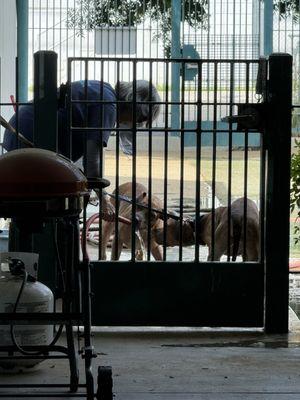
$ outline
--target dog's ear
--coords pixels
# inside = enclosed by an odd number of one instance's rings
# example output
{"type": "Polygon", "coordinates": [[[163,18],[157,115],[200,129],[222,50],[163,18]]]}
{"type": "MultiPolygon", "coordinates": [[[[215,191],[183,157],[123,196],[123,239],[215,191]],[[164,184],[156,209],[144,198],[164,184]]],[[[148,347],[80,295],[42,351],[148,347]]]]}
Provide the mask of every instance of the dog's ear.
{"type": "Polygon", "coordinates": [[[143,208],[141,207],[139,207],[139,203],[140,204],[146,205],[146,201],[145,201],[147,197],[147,192],[143,192],[138,196],[136,198],[136,203],[137,203],[136,205],[138,210],[143,210],[143,208]]]}
{"type": "Polygon", "coordinates": [[[138,202],[142,202],[147,196],[147,192],[142,192],[138,197],[137,195],[136,201],[138,202]]]}

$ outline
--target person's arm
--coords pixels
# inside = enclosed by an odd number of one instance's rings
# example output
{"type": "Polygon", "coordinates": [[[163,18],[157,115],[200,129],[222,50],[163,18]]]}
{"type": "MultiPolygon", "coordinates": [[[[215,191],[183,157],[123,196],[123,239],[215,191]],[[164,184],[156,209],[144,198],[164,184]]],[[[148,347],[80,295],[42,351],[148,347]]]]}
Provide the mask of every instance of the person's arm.
{"type": "MultiPolygon", "coordinates": [[[[93,139],[88,139],[87,142],[86,168],[86,174],[87,178],[101,178],[100,173],[100,165],[101,147],[97,141],[93,139]]],[[[102,199],[101,204],[102,202],[101,212],[102,218],[107,221],[112,222],[115,216],[115,210],[113,206],[110,201],[109,196],[102,194],[102,199]]],[[[100,189],[94,189],[99,199],[100,197],[100,189]]]]}
{"type": "MultiPolygon", "coordinates": [[[[89,178],[102,178],[100,171],[100,163],[103,156],[103,146],[106,146],[110,135],[111,129],[115,126],[116,112],[116,107],[112,104],[103,104],[99,105],[92,105],[88,107],[88,126],[95,128],[108,128],[102,131],[95,129],[95,131],[89,133],[87,138],[86,153],[86,176],[89,178]]],[[[111,221],[114,219],[115,214],[115,210],[107,195],[102,195],[101,204],[102,202],[102,215],[103,219],[111,221]]],[[[103,98],[109,100],[111,95],[106,86],[104,84],[103,91],[103,98]]],[[[92,87],[92,98],[95,94],[97,100],[99,96],[99,87],[94,94],[92,87]]],[[[99,199],[100,190],[96,190],[99,199]]]]}
{"type": "Polygon", "coordinates": [[[94,139],[87,139],[86,165],[86,169],[85,173],[88,178],[101,178],[100,173],[100,167],[101,147],[100,142],[94,139]]]}

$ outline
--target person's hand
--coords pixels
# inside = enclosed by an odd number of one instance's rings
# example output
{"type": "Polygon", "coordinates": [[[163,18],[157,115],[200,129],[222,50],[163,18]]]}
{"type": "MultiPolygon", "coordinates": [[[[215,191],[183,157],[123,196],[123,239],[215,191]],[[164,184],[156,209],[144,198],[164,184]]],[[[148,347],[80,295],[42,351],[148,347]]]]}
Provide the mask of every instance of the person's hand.
{"type": "MultiPolygon", "coordinates": [[[[113,222],[115,219],[115,209],[108,196],[106,195],[102,195],[102,205],[100,214],[102,219],[105,221],[109,222],[113,222]]],[[[96,190],[96,191],[99,199],[99,192],[100,191],[96,190]]]]}
{"type": "Polygon", "coordinates": [[[110,200],[106,198],[108,196],[103,196],[102,199],[102,206],[101,215],[102,219],[108,222],[113,222],[115,219],[115,209],[110,200]]]}

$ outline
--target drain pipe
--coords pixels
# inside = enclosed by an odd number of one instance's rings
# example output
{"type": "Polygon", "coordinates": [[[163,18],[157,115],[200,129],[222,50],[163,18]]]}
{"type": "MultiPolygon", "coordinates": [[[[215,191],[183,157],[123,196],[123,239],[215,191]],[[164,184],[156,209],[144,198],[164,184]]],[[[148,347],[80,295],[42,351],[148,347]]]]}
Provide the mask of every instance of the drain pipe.
{"type": "Polygon", "coordinates": [[[16,0],[17,22],[17,55],[18,59],[17,64],[18,72],[17,70],[18,81],[17,94],[18,92],[17,100],[20,102],[28,102],[28,13],[29,11],[28,0],[16,0]]]}
{"type": "Polygon", "coordinates": [[[264,42],[263,43],[264,52],[264,56],[268,56],[273,53],[273,0],[264,0],[264,11],[263,38],[264,42]]]}

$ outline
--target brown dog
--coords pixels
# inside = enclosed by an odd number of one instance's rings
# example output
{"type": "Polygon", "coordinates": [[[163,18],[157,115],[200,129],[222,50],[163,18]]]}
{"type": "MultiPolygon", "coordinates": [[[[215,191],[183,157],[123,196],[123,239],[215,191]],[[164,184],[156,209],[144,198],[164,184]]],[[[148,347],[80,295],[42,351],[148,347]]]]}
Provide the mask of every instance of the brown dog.
{"type": "MultiPolygon", "coordinates": [[[[231,208],[230,251],[230,255],[235,262],[237,255],[242,255],[244,261],[257,261],[259,258],[259,213],[256,205],[251,199],[246,199],[246,213],[247,217],[246,236],[245,255],[243,255],[244,249],[244,198],[239,198],[232,203],[231,208]]],[[[209,246],[209,250],[208,261],[219,261],[222,255],[227,254],[228,220],[228,207],[219,207],[215,209],[215,233],[214,252],[212,252],[212,225],[212,211],[200,217],[200,244],[209,246]]],[[[179,221],[168,219],[167,225],[166,246],[179,246],[179,221]]],[[[185,220],[182,227],[183,237],[183,246],[195,244],[195,227],[193,221],[185,220]]],[[[155,240],[159,244],[163,244],[163,229],[159,228],[154,231],[155,240]]]]}
{"type": "MultiPolygon", "coordinates": [[[[150,217],[151,230],[161,227],[163,224],[159,214],[152,210],[149,215],[148,209],[139,207],[138,204],[148,206],[148,197],[146,187],[139,183],[136,183],[136,198],[137,200],[136,215],[139,222],[137,229],[139,233],[136,236],[136,252],[135,256],[137,260],[143,260],[143,244],[147,250],[148,238],[148,221],[150,217]]],[[[111,260],[119,260],[124,244],[127,248],[131,248],[131,234],[132,230],[131,226],[119,223],[118,233],[118,247],[116,250],[116,234],[114,234],[112,245],[111,260]]],[[[104,221],[102,228],[102,236],[101,253],[102,259],[106,259],[106,250],[109,239],[113,233],[115,228],[115,223],[104,221]]],[[[132,219],[132,205],[120,199],[119,204],[119,215],[129,219],[132,219]]],[[[157,244],[153,236],[152,235],[150,243],[151,246],[150,250],[155,260],[163,260],[162,246],[157,244]]],[[[132,182],[123,183],[119,188],[119,195],[132,198],[132,182]]],[[[156,196],[152,196],[151,201],[151,208],[162,210],[162,203],[156,196]]],[[[115,198],[110,200],[115,208],[116,203],[115,198]]]]}

